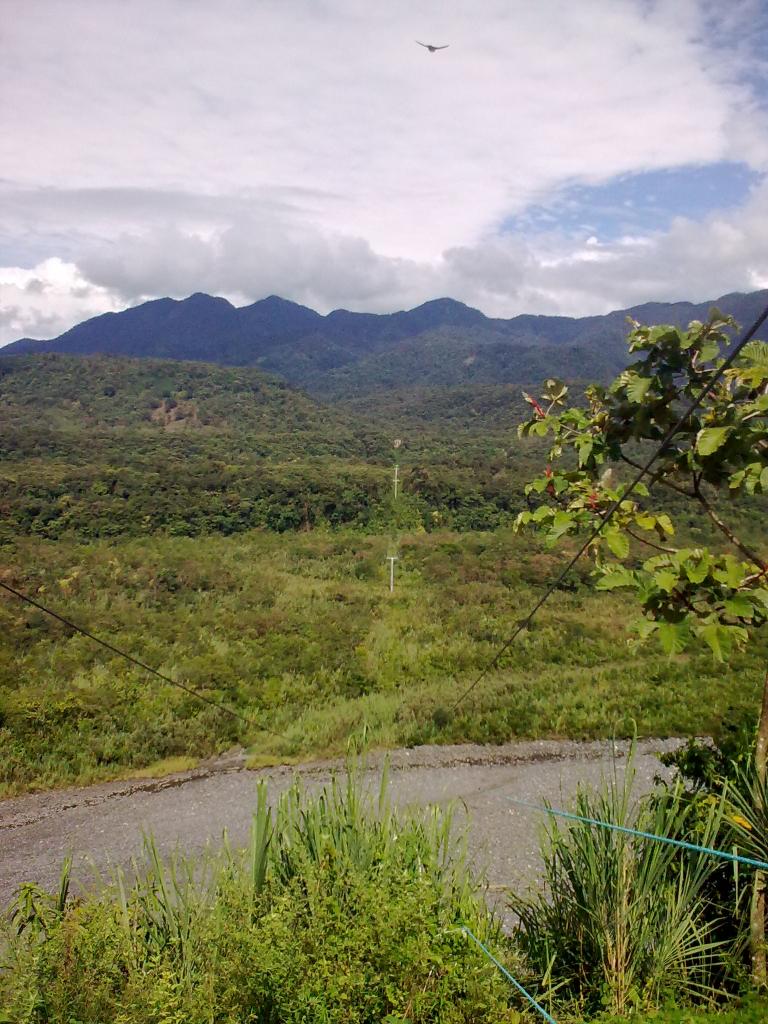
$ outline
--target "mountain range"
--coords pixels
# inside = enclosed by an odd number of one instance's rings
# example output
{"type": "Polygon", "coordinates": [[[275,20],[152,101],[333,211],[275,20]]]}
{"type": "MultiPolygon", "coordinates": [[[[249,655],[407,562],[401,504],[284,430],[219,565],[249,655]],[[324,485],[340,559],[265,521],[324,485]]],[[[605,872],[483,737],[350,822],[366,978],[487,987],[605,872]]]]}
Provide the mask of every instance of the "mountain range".
{"type": "Polygon", "coordinates": [[[617,373],[626,362],[627,316],[645,323],[687,324],[690,320],[706,318],[713,304],[743,325],[753,321],[768,301],[768,290],[745,294],[733,293],[705,302],[648,303],[600,316],[579,318],[525,314],[508,319],[486,317],[482,312],[450,298],[436,299],[410,310],[386,314],[361,313],[339,309],[325,315],[274,295],[238,309],[224,298],[197,293],[181,301],[162,297],[116,313],[108,313],[89,319],[47,342],[23,338],[1,349],[2,356],[46,352],[202,361],[229,366],[251,366],[277,375],[325,400],[353,399],[383,390],[418,387],[456,387],[472,384],[534,384],[549,375],[601,379],[617,373]]]}

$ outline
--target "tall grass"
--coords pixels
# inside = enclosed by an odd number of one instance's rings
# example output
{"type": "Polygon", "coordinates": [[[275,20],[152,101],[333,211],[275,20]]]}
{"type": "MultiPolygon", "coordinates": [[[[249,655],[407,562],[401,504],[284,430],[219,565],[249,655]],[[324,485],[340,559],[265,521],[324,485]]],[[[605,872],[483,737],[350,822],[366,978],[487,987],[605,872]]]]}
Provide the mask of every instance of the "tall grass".
{"type": "MultiPolygon", "coordinates": [[[[617,1014],[659,1003],[673,995],[679,999],[701,1000],[716,996],[716,979],[726,951],[715,937],[715,924],[709,913],[704,889],[716,865],[706,856],[620,832],[580,823],[564,827],[551,821],[543,850],[546,891],[511,900],[519,921],[518,937],[533,966],[554,993],[591,1013],[601,1009],[617,1014]]],[[[677,837],[686,832],[692,807],[680,786],[658,789],[651,798],[638,802],[632,796],[633,769],[630,763],[621,778],[616,774],[597,792],[580,789],[576,802],[576,814],[662,836],[677,837]]],[[[710,845],[717,833],[722,813],[721,805],[710,805],[708,816],[699,834],[702,845],[710,845]]]]}
{"type": "Polygon", "coordinates": [[[470,879],[460,842],[453,837],[451,813],[403,814],[394,812],[383,787],[377,797],[354,772],[310,797],[295,785],[272,807],[264,787],[258,791],[249,848],[237,852],[227,847],[194,861],[179,855],[163,861],[150,839],[132,882],[122,873],[104,893],[61,901],[26,887],[22,911],[9,931],[6,969],[0,973],[0,1005],[17,1024],[64,1021],[82,1024],[198,1024],[254,1022],[364,1024],[433,1022],[443,1024],[500,1024],[518,1019],[503,979],[461,935],[457,926],[464,922],[501,952],[515,972],[519,967],[470,879]]]}
{"type": "Polygon", "coordinates": [[[450,710],[458,694],[492,658],[516,621],[556,571],[558,557],[509,534],[403,534],[395,593],[388,593],[387,537],[317,532],[307,535],[248,534],[230,538],[153,538],[81,544],[23,539],[5,553],[7,578],[22,591],[41,594],[58,611],[209,696],[231,705],[258,724],[252,728],[144,675],[39,613],[2,598],[0,608],[0,795],[159,770],[242,744],[250,747],[259,764],[344,754],[349,736],[367,725],[371,746],[382,748],[421,743],[502,742],[515,737],[632,735],[634,721],[642,735],[679,735],[710,732],[730,702],[753,710],[757,705],[766,645],[733,656],[727,672],[738,685],[724,685],[722,668],[705,655],[668,658],[651,647],[633,654],[626,645],[624,623],[636,613],[628,599],[593,592],[574,578],[573,590],[558,592],[485,681],[455,712],[450,710]]]}

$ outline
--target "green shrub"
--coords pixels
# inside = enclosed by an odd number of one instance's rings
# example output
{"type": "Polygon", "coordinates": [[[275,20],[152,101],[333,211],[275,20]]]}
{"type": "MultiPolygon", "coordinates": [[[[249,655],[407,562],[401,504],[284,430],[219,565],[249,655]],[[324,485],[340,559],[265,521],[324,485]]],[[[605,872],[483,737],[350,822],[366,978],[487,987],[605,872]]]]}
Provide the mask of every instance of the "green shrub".
{"type": "Polygon", "coordinates": [[[20,897],[6,973],[0,976],[0,1001],[17,1024],[68,1021],[86,1024],[149,1024],[163,1022],[323,1022],[337,1024],[513,1022],[519,1020],[506,983],[459,931],[464,921],[509,961],[509,949],[481,901],[451,832],[451,814],[397,815],[390,806],[383,789],[377,805],[353,772],[345,785],[334,783],[314,798],[293,787],[272,812],[264,789],[260,790],[249,849],[238,853],[228,849],[195,862],[179,857],[163,863],[151,843],[130,887],[120,875],[108,891],[69,902],[51,900],[27,887],[20,897]]]}
{"type": "MultiPolygon", "coordinates": [[[[519,919],[518,939],[530,959],[532,970],[544,978],[559,998],[593,1014],[602,1009],[617,1014],[658,1005],[671,997],[685,1001],[712,999],[727,950],[716,939],[706,900],[706,885],[716,866],[710,856],[684,852],[674,846],[583,823],[563,827],[552,821],[543,851],[546,891],[511,900],[519,919]]],[[[630,762],[622,780],[615,776],[599,792],[579,791],[576,802],[577,815],[663,836],[676,837],[685,831],[693,808],[680,786],[659,790],[639,804],[632,797],[633,768],[630,762]]],[[[720,806],[714,805],[700,834],[702,845],[711,845],[720,823],[720,806]]]]}

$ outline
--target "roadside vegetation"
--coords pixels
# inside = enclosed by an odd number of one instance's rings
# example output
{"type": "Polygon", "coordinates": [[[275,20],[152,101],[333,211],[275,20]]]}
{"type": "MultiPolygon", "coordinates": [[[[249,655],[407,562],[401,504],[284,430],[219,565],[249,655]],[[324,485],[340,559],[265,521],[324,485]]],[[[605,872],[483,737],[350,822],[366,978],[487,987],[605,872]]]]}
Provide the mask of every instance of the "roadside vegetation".
{"type": "MultiPolygon", "coordinates": [[[[274,815],[261,789],[249,850],[224,850],[195,863],[180,857],[164,864],[149,841],[137,882],[118,876],[109,889],[85,898],[66,899],[66,874],[59,893],[50,897],[31,886],[23,889],[13,909],[4,972],[0,972],[1,1019],[21,1024],[73,1021],[88,1024],[148,1024],[174,1020],[187,1024],[321,1021],[330,1024],[504,1022],[520,1019],[509,1007],[508,986],[493,966],[466,941],[461,925],[496,946],[501,936],[467,871],[465,860],[451,833],[451,817],[436,811],[423,816],[394,814],[383,791],[378,803],[365,794],[354,774],[349,781],[308,799],[295,787],[281,799],[274,815]]],[[[504,955],[517,971],[511,948],[504,955]]]]}
{"type": "MultiPolygon", "coordinates": [[[[586,407],[568,404],[568,387],[560,380],[548,379],[541,402],[526,394],[533,416],[518,429],[522,436],[552,437],[545,474],[528,485],[528,493],[540,496],[538,508],[521,513],[515,526],[543,532],[552,545],[567,537],[586,535],[583,547],[593,558],[596,588],[632,592],[642,615],[633,626],[638,643],[656,641],[671,656],[689,649],[709,649],[718,663],[759,639],[768,620],[768,559],[764,533],[753,543],[715,503],[725,493],[733,503],[768,492],[768,344],[745,337],[726,360],[736,322],[713,309],[706,323],[693,321],[686,331],[671,326],[647,327],[634,323],[628,337],[629,352],[637,358],[606,388],[595,384],[586,390],[586,407]],[[721,536],[717,546],[692,545],[681,539],[664,497],[671,492],[708,519],[721,536]],[[627,467],[640,472],[629,484],[618,479],[614,469],[627,467]],[[653,452],[652,461],[637,450],[653,452]]],[[[768,665],[764,665],[764,685],[756,729],[738,804],[746,840],[760,862],[768,862],[765,834],[768,776],[768,665]]],[[[768,958],[766,953],[767,881],[761,869],[751,881],[750,954],[753,984],[760,989],[768,988],[768,958]]]]}
{"type": "Polygon", "coordinates": [[[486,534],[404,533],[398,537],[315,531],[308,534],[253,533],[229,538],[154,538],[85,544],[24,539],[4,551],[4,580],[151,665],[254,719],[251,727],[134,668],[36,610],[5,597],[0,604],[0,627],[7,641],[0,645],[0,791],[5,793],[113,778],[150,767],[160,771],[243,743],[252,751],[254,764],[344,753],[350,736],[365,732],[372,746],[550,737],[590,738],[633,735],[708,734],[731,708],[754,708],[760,685],[760,644],[732,657],[728,685],[707,653],[687,652],[670,658],[654,648],[633,652],[626,643],[626,622],[637,616],[630,599],[593,591],[585,577],[576,573],[545,607],[535,625],[464,703],[452,706],[560,566],[560,556],[504,530],[486,534]],[[399,551],[394,595],[389,593],[386,555],[399,551]]]}
{"type": "MultiPolygon", "coordinates": [[[[157,1024],[174,1019],[187,1024],[320,1021],[333,1024],[517,1024],[541,1019],[466,932],[467,928],[558,1022],[629,1021],[640,1024],[749,1024],[764,1020],[767,1004],[738,994],[744,978],[738,954],[740,936],[720,942],[706,888],[718,868],[710,859],[587,827],[553,828],[543,851],[549,898],[512,897],[521,922],[512,934],[504,934],[483,900],[483,880],[469,872],[461,825],[451,809],[395,812],[388,801],[386,771],[376,800],[358,766],[350,765],[346,777],[309,796],[297,784],[271,806],[265,785],[258,790],[249,847],[235,851],[225,846],[193,861],[177,855],[163,861],[148,838],[143,859],[97,892],[70,894],[69,865],[65,863],[57,893],[23,885],[7,914],[0,973],[0,1019],[15,1024],[157,1024]]],[[[678,836],[698,813],[678,786],[633,805],[629,780],[598,794],[581,793],[578,809],[678,836]]],[[[710,808],[699,828],[701,838],[712,838],[723,823],[721,807],[710,808]]]]}

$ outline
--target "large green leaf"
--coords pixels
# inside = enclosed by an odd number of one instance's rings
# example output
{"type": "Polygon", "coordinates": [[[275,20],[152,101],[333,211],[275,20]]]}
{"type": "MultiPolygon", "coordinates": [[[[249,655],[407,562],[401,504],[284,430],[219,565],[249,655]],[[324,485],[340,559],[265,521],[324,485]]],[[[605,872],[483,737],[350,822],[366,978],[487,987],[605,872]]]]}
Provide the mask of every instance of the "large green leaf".
{"type": "Polygon", "coordinates": [[[630,544],[628,536],[616,527],[607,527],[603,532],[603,536],[611,552],[618,558],[623,559],[628,556],[630,548],[630,544]]]}
{"type": "Polygon", "coordinates": [[[656,526],[657,532],[662,537],[665,535],[670,536],[674,535],[675,530],[671,519],[669,515],[663,512],[656,517],[656,526]]]}
{"type": "Polygon", "coordinates": [[[697,453],[703,456],[708,456],[714,454],[725,442],[734,429],[731,425],[724,427],[709,427],[701,429],[697,435],[696,446],[697,453]]]}
{"type": "Polygon", "coordinates": [[[724,661],[723,650],[723,642],[726,638],[723,627],[716,623],[709,623],[698,630],[699,635],[708,645],[718,661],[724,661]]]}
{"type": "Polygon", "coordinates": [[[656,526],[657,518],[652,514],[640,512],[636,517],[636,522],[639,527],[644,530],[652,530],[656,526]]]}
{"type": "Polygon", "coordinates": [[[605,571],[603,575],[598,579],[595,585],[597,590],[608,590],[635,585],[635,576],[629,569],[623,568],[614,568],[605,571]]]}
{"type": "Polygon", "coordinates": [[[658,636],[665,653],[672,655],[679,653],[685,648],[689,640],[690,635],[687,620],[679,622],[660,622],[658,628],[658,636]]]}
{"type": "Polygon", "coordinates": [[[576,519],[571,513],[564,511],[558,511],[553,515],[552,525],[548,536],[551,541],[557,540],[561,537],[569,532],[572,526],[576,524],[576,519]]]}
{"type": "Polygon", "coordinates": [[[699,584],[705,580],[709,572],[712,560],[708,554],[701,554],[703,555],[686,560],[683,567],[687,577],[692,583],[699,584]]]}
{"type": "Polygon", "coordinates": [[[713,340],[707,340],[699,347],[699,364],[703,362],[708,362],[713,359],[719,354],[720,348],[719,344],[713,340]]]}
{"type": "Polygon", "coordinates": [[[655,573],[654,578],[656,583],[659,588],[669,594],[680,581],[678,575],[674,572],[668,569],[664,569],[655,573]]]}
{"type": "Polygon", "coordinates": [[[768,344],[757,340],[753,340],[747,344],[742,352],[739,365],[753,366],[762,370],[768,374],[768,344]]]}
{"type": "Polygon", "coordinates": [[[683,340],[682,334],[679,329],[671,325],[660,325],[652,328],[650,332],[649,340],[654,344],[674,342],[681,344],[683,340]]]}
{"type": "Polygon", "coordinates": [[[732,589],[738,589],[742,584],[745,573],[743,565],[736,559],[732,556],[725,556],[722,567],[713,570],[712,576],[716,579],[732,589]]]}
{"type": "Polygon", "coordinates": [[[592,453],[594,447],[592,441],[588,440],[580,444],[578,450],[579,466],[584,466],[588,461],[592,453]]]}
{"type": "Polygon", "coordinates": [[[738,595],[724,600],[724,608],[726,613],[731,616],[735,617],[751,619],[754,615],[754,606],[747,596],[743,595],[738,595]]]}
{"type": "Polygon", "coordinates": [[[632,402],[640,403],[647,393],[652,383],[652,378],[648,377],[643,377],[633,374],[627,384],[626,389],[627,395],[632,402]]]}
{"type": "Polygon", "coordinates": [[[646,641],[659,627],[659,623],[651,619],[643,618],[634,622],[632,626],[633,631],[637,634],[639,641],[646,641]]]}

